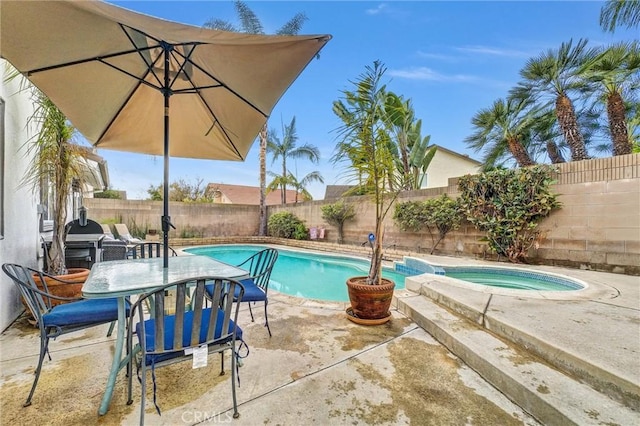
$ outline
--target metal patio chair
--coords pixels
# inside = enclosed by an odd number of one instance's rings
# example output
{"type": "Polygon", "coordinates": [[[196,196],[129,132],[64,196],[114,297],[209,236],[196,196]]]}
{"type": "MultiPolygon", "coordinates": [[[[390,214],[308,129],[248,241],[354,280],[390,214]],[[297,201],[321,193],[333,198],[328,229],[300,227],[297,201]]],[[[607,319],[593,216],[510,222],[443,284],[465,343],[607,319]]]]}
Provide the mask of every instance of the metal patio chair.
{"type": "MultiPolygon", "coordinates": [[[[164,247],[162,242],[150,242],[141,242],[134,245],[129,251],[130,256],[134,259],[139,258],[152,258],[163,257],[163,253],[164,247]]],[[[169,247],[170,255],[173,256],[177,256],[176,252],[173,248],[169,247]]]]}
{"type": "MultiPolygon", "coordinates": [[[[218,277],[200,277],[173,282],[141,296],[133,306],[127,337],[127,351],[134,355],[128,365],[128,404],[132,404],[132,364],[136,362],[141,388],[140,425],[144,424],[147,369],[151,368],[154,385],[154,404],[159,415],[160,410],[156,402],[155,387],[155,368],[183,361],[191,361],[195,355],[194,351],[206,348],[206,354],[221,353],[222,359],[226,350],[231,350],[231,377],[234,418],[238,417],[235,383],[237,372],[236,362],[239,355],[236,346],[236,341],[242,341],[242,330],[237,324],[238,306],[230,295],[238,294],[240,301],[244,292],[243,286],[236,280],[218,277]],[[205,302],[205,285],[210,285],[212,292],[212,306],[207,308],[205,302]],[[194,302],[190,309],[185,308],[189,291],[193,293],[194,302]],[[150,318],[145,318],[146,302],[154,304],[150,318]],[[174,293],[175,297],[169,300],[167,293],[174,293]],[[134,333],[138,342],[133,348],[134,333]]],[[[224,364],[222,360],[220,375],[224,374],[224,364]]]]}
{"type": "MultiPolygon", "coordinates": [[[[265,322],[270,338],[272,336],[269,325],[267,312],[268,300],[268,289],[271,272],[278,256],[278,250],[271,248],[267,248],[256,253],[238,265],[236,266],[249,271],[249,277],[240,280],[245,290],[242,302],[248,302],[251,318],[253,323],[254,319],[251,307],[251,302],[255,303],[260,301],[264,302],[265,322]]],[[[212,287],[207,287],[207,291],[206,295],[210,300],[212,287]]]]}
{"type": "MultiPolygon", "coordinates": [[[[49,294],[45,278],[62,282],[65,282],[43,272],[16,264],[4,263],[1,269],[9,276],[19,289],[22,297],[38,326],[40,333],[40,351],[33,384],[24,406],[29,406],[37,385],[46,353],[51,358],[49,351],[49,341],[59,336],[92,327],[116,321],[118,317],[117,299],[93,299],[71,298],[57,296],[49,294]],[[34,279],[34,275],[39,278],[44,290],[39,289],[34,279]],[[52,306],[52,300],[63,300],[68,303],[52,306]]],[[[130,310],[127,305],[127,315],[130,310]]]]}
{"type": "Polygon", "coordinates": [[[127,258],[127,246],[125,242],[120,240],[105,240],[102,244],[102,261],[123,260],[127,258]]]}

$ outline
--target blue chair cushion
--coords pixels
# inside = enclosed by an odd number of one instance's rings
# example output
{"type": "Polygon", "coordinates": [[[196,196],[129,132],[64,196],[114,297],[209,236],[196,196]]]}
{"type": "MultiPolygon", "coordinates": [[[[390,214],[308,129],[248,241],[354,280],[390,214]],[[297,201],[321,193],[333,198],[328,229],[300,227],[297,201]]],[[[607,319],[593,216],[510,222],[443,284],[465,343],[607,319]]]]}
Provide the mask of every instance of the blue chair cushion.
{"type": "MultiPolygon", "coordinates": [[[[242,298],[242,302],[260,301],[264,301],[267,299],[266,294],[260,287],[255,284],[253,279],[249,278],[240,281],[244,288],[245,292],[242,298]]],[[[213,292],[213,285],[207,285],[205,290],[210,297],[213,292]]],[[[239,287],[236,287],[234,293],[234,299],[237,299],[239,295],[240,289],[239,287]]]]}
{"type": "MultiPolygon", "coordinates": [[[[173,342],[175,327],[175,315],[170,315],[164,317],[165,327],[165,334],[164,349],[168,351],[174,350],[173,342]]],[[[155,319],[149,319],[144,322],[145,326],[145,334],[146,352],[152,352],[156,350],[155,333],[155,319]]],[[[191,332],[193,325],[193,311],[185,312],[184,320],[183,345],[185,347],[191,346],[191,332]]],[[[147,365],[173,358],[178,356],[182,356],[182,349],[177,349],[176,352],[170,352],[158,355],[147,355],[146,359],[147,365]]],[[[202,326],[200,331],[199,342],[205,342],[207,338],[209,319],[213,308],[207,308],[202,310],[202,326]]],[[[214,338],[220,338],[222,329],[224,317],[224,312],[220,309],[216,310],[218,316],[214,338]]],[[[238,326],[236,330],[236,339],[242,341],[242,329],[238,326]]],[[[141,329],[139,322],[136,326],[136,332],[138,336],[142,336],[141,329]]],[[[235,326],[234,322],[230,320],[228,332],[230,332],[235,326]]]]}
{"type": "MultiPolygon", "coordinates": [[[[253,279],[240,280],[245,290],[244,294],[242,298],[242,302],[258,301],[262,301],[266,300],[266,294],[263,289],[262,289],[254,283],[253,279]]],[[[237,288],[233,297],[237,298],[239,294],[239,288],[237,288]]]]}
{"type": "MultiPolygon", "coordinates": [[[[54,307],[47,313],[43,315],[44,325],[48,327],[53,326],[61,326],[59,327],[114,321],[118,319],[117,298],[109,298],[107,299],[87,299],[76,302],[61,304],[54,307]]],[[[128,316],[130,306],[127,301],[126,310],[126,315],[128,316]]]]}

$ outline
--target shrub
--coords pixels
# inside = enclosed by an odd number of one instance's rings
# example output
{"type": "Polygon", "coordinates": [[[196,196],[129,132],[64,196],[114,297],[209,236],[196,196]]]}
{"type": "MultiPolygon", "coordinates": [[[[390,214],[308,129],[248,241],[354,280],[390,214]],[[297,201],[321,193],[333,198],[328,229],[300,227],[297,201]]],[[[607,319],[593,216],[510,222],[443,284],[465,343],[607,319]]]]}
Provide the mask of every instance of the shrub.
{"type": "Polygon", "coordinates": [[[268,220],[268,232],[270,236],[282,238],[287,238],[301,240],[306,240],[308,237],[308,230],[302,221],[292,213],[287,211],[282,211],[271,215],[268,220]]]}
{"type": "Polygon", "coordinates": [[[395,204],[395,209],[393,217],[395,223],[399,226],[401,230],[415,232],[420,232],[425,228],[428,218],[424,203],[419,201],[409,201],[395,204]]]}
{"type": "Polygon", "coordinates": [[[107,199],[123,199],[122,193],[121,191],[113,190],[109,189],[101,192],[98,192],[94,193],[94,198],[107,199]]]}
{"type": "Polygon", "coordinates": [[[347,204],[342,201],[321,206],[322,218],[329,224],[337,227],[338,233],[338,244],[343,244],[343,228],[346,221],[355,217],[355,211],[353,205],[347,204]]]}
{"type": "Polygon", "coordinates": [[[448,197],[447,194],[443,194],[441,197],[430,199],[424,202],[424,207],[427,213],[427,227],[431,236],[433,245],[430,253],[433,254],[437,246],[445,237],[448,232],[458,228],[462,219],[459,202],[448,197]],[[432,227],[436,227],[437,235],[432,228],[432,227]]]}
{"type": "Polygon", "coordinates": [[[180,238],[202,238],[204,235],[204,230],[202,227],[198,227],[186,226],[180,230],[180,238]]]}
{"type": "Polygon", "coordinates": [[[461,205],[466,218],[480,230],[487,233],[486,239],[491,250],[498,254],[506,257],[513,262],[521,262],[526,259],[528,250],[540,240],[540,233],[537,229],[538,223],[554,209],[560,207],[560,203],[556,200],[556,195],[550,192],[550,186],[552,182],[550,169],[544,165],[520,169],[497,170],[477,175],[468,175],[460,178],[459,183],[461,205]]]}
{"type": "Polygon", "coordinates": [[[394,219],[400,228],[403,230],[418,232],[426,228],[430,235],[432,242],[432,247],[430,253],[433,254],[436,248],[446,235],[450,231],[458,228],[462,219],[459,203],[444,194],[441,197],[429,199],[423,202],[412,201],[396,204],[394,215],[394,219]]]}

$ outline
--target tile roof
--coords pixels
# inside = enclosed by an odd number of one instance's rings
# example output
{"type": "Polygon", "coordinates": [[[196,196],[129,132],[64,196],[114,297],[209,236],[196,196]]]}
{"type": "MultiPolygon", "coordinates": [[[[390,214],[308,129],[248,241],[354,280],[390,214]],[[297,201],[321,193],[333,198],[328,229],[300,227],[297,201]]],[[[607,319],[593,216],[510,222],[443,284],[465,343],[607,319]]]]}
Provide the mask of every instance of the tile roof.
{"type": "MultiPolygon", "coordinates": [[[[260,201],[260,188],[252,186],[225,184],[219,183],[209,183],[208,186],[209,190],[219,190],[222,194],[224,200],[223,202],[235,204],[255,205],[259,205],[260,201]]],[[[266,205],[276,205],[281,204],[281,195],[280,190],[267,193],[266,200],[266,205]]],[[[296,202],[296,190],[287,190],[287,203],[292,203],[296,202]]],[[[302,197],[298,193],[298,202],[302,202],[302,197]]]]}

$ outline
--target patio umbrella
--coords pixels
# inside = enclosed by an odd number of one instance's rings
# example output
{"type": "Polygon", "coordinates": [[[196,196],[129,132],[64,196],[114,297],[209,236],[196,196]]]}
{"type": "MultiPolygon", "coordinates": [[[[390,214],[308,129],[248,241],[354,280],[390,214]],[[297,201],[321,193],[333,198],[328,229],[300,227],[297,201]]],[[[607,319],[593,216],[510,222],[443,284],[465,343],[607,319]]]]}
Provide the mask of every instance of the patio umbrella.
{"type": "MultiPolygon", "coordinates": [[[[253,35],[211,30],[170,22],[130,11],[99,1],[0,1],[0,56],[8,61],[54,102],[89,141],[96,147],[164,156],[164,210],[162,220],[164,243],[168,247],[168,234],[171,224],[168,210],[169,156],[242,161],[279,98],[331,37],[327,35],[297,36],[275,36],[253,35]]],[[[168,264],[168,251],[165,250],[164,267],[168,264]]]]}

